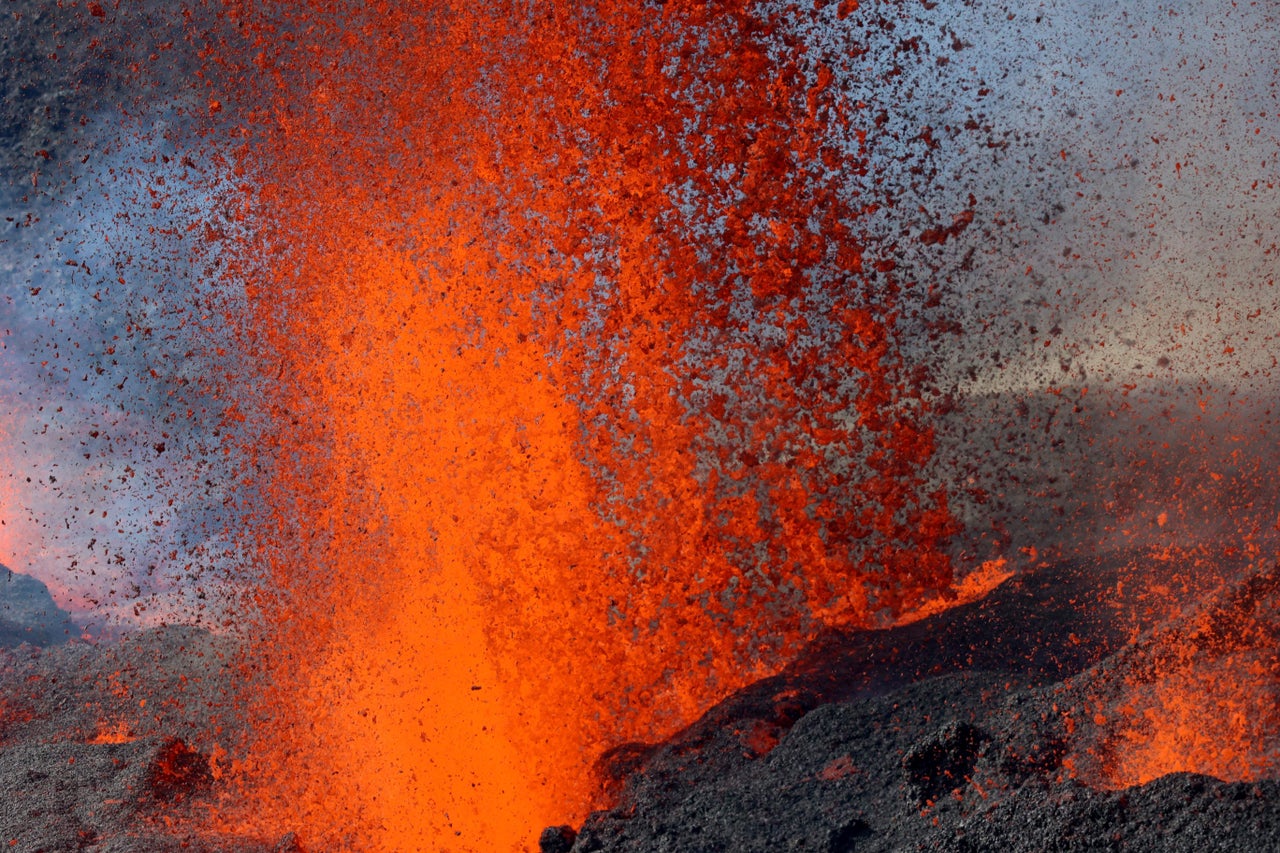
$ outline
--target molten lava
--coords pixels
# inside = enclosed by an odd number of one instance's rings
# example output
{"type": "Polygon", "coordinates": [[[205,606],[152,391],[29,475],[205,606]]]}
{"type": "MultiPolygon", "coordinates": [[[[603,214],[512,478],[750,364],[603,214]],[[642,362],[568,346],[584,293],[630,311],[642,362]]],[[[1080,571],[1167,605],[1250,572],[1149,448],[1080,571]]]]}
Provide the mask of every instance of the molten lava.
{"type": "MultiPolygon", "coordinates": [[[[1196,772],[1227,780],[1253,781],[1274,777],[1280,757],[1280,662],[1275,651],[1280,629],[1275,617],[1280,569],[1249,559],[1241,581],[1234,581],[1210,597],[1210,603],[1187,611],[1138,639],[1126,653],[1132,664],[1121,670],[1125,677],[1097,696],[1094,722],[1101,732],[1095,755],[1101,759],[1101,778],[1093,780],[1114,789],[1142,784],[1173,772],[1196,772]]],[[[1203,559],[1185,561],[1206,576],[1224,572],[1221,555],[1210,565],[1203,559]]]]}
{"type": "MultiPolygon", "coordinates": [[[[203,651],[108,670],[82,701],[62,702],[50,673],[80,671],[90,652],[70,645],[0,701],[0,736],[33,737],[46,698],[78,747],[164,743],[149,784],[170,805],[211,796],[208,837],[301,835],[309,849],[526,850],[541,825],[579,819],[620,791],[620,777],[721,699],[795,659],[825,694],[779,691],[734,725],[733,755],[766,756],[814,706],[969,670],[1000,673],[1009,648],[1036,689],[1050,678],[1043,774],[1069,767],[1088,783],[1116,789],[1184,769],[1249,780],[1275,775],[1277,710],[1276,428],[1273,424],[1273,183],[1244,174],[1272,156],[1271,103],[1243,79],[1228,108],[1195,95],[1226,88],[1206,67],[1158,76],[1129,58],[1173,56],[1206,33],[1235,48],[1273,33],[1265,12],[1195,31],[1126,10],[1110,43],[1160,47],[1122,51],[1079,43],[1070,4],[1035,18],[981,3],[628,2],[586,5],[368,0],[196,0],[190,8],[23,0],[7,18],[8,124],[24,127],[11,152],[4,267],[18,285],[3,297],[0,561],[37,574],[61,604],[133,626],[188,621],[250,638],[240,674],[250,707],[196,689],[203,651]],[[1089,74],[1042,73],[1052,52],[1089,74]],[[196,698],[183,738],[166,729],[196,698]]],[[[956,742],[964,760],[943,775],[970,784],[979,741],[951,733],[907,762],[922,779],[956,742]]],[[[820,782],[866,781],[867,762],[844,753],[808,773],[820,782]]],[[[156,649],[196,636],[159,630],[156,649]]]]}
{"type": "Polygon", "coordinates": [[[557,10],[500,4],[403,7],[372,1],[356,9],[297,3],[246,20],[261,33],[255,73],[271,84],[254,147],[256,234],[237,254],[255,316],[250,334],[273,380],[262,417],[279,426],[249,450],[271,483],[255,536],[271,574],[266,596],[274,687],[263,704],[273,738],[259,746],[257,771],[275,778],[260,796],[305,819],[307,836],[383,849],[516,849],[575,803],[579,819],[594,803],[591,763],[606,747],[670,733],[730,691],[767,673],[825,625],[880,625],[946,589],[953,571],[942,547],[952,531],[944,492],[923,474],[933,447],[926,406],[896,345],[899,287],[888,264],[867,265],[853,225],[862,212],[839,177],[866,167],[846,144],[849,107],[827,90],[831,70],[807,56],[774,12],[679,3],[557,10]]]}

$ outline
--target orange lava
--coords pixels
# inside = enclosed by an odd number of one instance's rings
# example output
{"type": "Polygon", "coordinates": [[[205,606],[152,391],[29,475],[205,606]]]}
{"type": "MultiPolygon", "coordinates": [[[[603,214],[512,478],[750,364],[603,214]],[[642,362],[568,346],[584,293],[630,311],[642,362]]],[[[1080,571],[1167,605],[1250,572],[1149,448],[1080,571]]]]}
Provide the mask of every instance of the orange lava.
{"type": "Polygon", "coordinates": [[[985,561],[976,569],[961,579],[944,595],[927,601],[919,607],[901,616],[896,620],[896,624],[901,625],[909,624],[940,613],[950,608],[976,601],[983,598],[1015,574],[1015,570],[1009,569],[1007,559],[1000,558],[985,561]]]}
{"type": "Polygon", "coordinates": [[[830,135],[850,120],[824,86],[831,76],[778,34],[782,26],[733,3],[719,9],[688,3],[567,9],[487,3],[420,6],[368,1],[351,7],[287,2],[243,21],[261,34],[252,73],[265,93],[253,150],[255,230],[235,254],[254,311],[249,335],[271,384],[260,414],[271,427],[249,451],[266,493],[252,535],[271,574],[262,599],[270,631],[261,651],[268,676],[253,760],[236,770],[259,781],[253,807],[326,846],[384,850],[528,850],[542,825],[580,819],[600,801],[591,763],[609,746],[668,735],[732,690],[770,672],[825,624],[882,625],[949,585],[953,573],[942,546],[953,531],[944,496],[921,473],[934,448],[924,405],[894,347],[898,286],[889,273],[867,274],[839,172],[863,166],[830,135]]]}
{"type": "Polygon", "coordinates": [[[1280,672],[1273,655],[1254,652],[1236,652],[1209,663],[1187,663],[1185,669],[1162,672],[1156,682],[1132,696],[1117,719],[1120,741],[1105,785],[1116,788],[1142,784],[1172,772],[1196,772],[1228,781],[1251,781],[1274,777],[1280,766],[1280,752],[1275,735],[1280,719],[1278,708],[1280,672]]]}
{"type": "MultiPolygon", "coordinates": [[[[1276,651],[1280,628],[1275,618],[1280,570],[1263,568],[1255,561],[1242,577],[1227,582],[1206,604],[1182,605],[1184,616],[1167,621],[1136,639],[1120,656],[1119,679],[1109,684],[1104,681],[1094,704],[1093,720],[1098,730],[1095,755],[1102,759],[1092,781],[1107,788],[1121,788],[1144,783],[1173,772],[1196,772],[1229,781],[1250,781],[1273,777],[1280,766],[1280,659],[1276,651]]],[[[1224,568],[1201,555],[1182,554],[1183,572],[1206,575],[1224,568]]],[[[1169,608],[1176,597],[1162,601],[1132,601],[1127,606],[1169,608]]],[[[1206,600],[1203,590],[1194,597],[1199,602],[1206,600]]]]}
{"type": "Polygon", "coordinates": [[[129,725],[123,721],[114,722],[100,721],[95,735],[85,742],[92,744],[120,744],[132,742],[136,739],[129,725]]]}

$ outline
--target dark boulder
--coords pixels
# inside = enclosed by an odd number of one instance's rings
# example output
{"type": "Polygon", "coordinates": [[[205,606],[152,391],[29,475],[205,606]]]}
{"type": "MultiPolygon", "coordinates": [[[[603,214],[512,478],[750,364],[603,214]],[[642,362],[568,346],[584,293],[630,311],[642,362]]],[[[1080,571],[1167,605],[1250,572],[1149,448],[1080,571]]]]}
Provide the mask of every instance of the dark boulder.
{"type": "Polygon", "coordinates": [[[904,757],[902,762],[910,790],[917,803],[922,806],[965,784],[972,775],[982,747],[990,738],[985,732],[970,723],[953,721],[914,745],[904,757]]]}
{"type": "Polygon", "coordinates": [[[577,837],[576,831],[567,825],[551,826],[544,829],[539,838],[539,847],[540,853],[569,853],[577,837]]]}

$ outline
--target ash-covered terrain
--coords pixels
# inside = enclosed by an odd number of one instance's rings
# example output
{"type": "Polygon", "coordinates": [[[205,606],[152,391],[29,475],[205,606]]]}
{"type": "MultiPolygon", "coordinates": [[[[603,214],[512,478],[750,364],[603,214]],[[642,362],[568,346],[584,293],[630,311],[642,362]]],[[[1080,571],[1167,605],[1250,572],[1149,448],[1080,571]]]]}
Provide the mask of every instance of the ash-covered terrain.
{"type": "MultiPolygon", "coordinates": [[[[1274,758],[1280,743],[1265,721],[1275,720],[1278,572],[1238,568],[1236,579],[1178,618],[1136,617],[1134,604],[1179,573],[1143,553],[1115,553],[1106,558],[1049,564],[1006,582],[984,599],[892,630],[828,634],[780,674],[735,694],[665,744],[623,746],[602,760],[602,771],[614,786],[616,806],[593,814],[582,827],[549,827],[539,840],[544,853],[606,851],[960,851],[1011,850],[1256,851],[1280,847],[1280,780],[1227,783],[1206,775],[1178,771],[1129,788],[1105,784],[1129,738],[1122,719],[1156,715],[1142,697],[1162,677],[1193,660],[1230,680],[1227,658],[1244,651],[1256,653],[1255,672],[1266,671],[1251,709],[1265,734],[1245,747],[1274,758]]],[[[1225,712],[1218,726],[1177,736],[1219,738],[1222,752],[1238,748],[1225,712]]],[[[1179,605],[1206,592],[1185,586],[1167,604],[1179,605]]],[[[1212,688],[1192,701],[1211,702],[1212,688]]]]}
{"type": "Polygon", "coordinates": [[[42,582],[2,569],[0,587],[0,797],[0,846],[22,853],[62,853],[69,851],[148,853],[183,850],[237,853],[302,850],[295,836],[264,838],[229,830],[226,818],[237,802],[235,767],[242,730],[238,707],[247,686],[239,643],[193,626],[167,626],[140,631],[116,643],[92,644],[81,640],[69,615],[57,608],[42,582]]]}
{"type": "MultiPolygon", "coordinates": [[[[613,804],[576,828],[548,828],[539,841],[543,851],[1182,850],[1266,850],[1280,844],[1280,782],[1268,778],[1229,783],[1205,775],[1173,773],[1136,786],[1108,784],[1130,743],[1125,716],[1155,718],[1148,691],[1193,666],[1227,680],[1238,678],[1241,659],[1252,662],[1259,739],[1248,746],[1256,757],[1280,754],[1275,723],[1280,572],[1243,556],[1219,558],[1227,583],[1143,549],[1047,564],[1010,579],[983,599],[887,630],[827,633],[781,673],[738,692],[664,744],[619,746],[600,761],[600,774],[613,804]]],[[[238,643],[187,625],[145,630],[114,644],[91,645],[64,634],[42,645],[26,640],[0,650],[0,777],[6,793],[0,812],[0,835],[18,851],[295,851],[311,849],[295,834],[264,836],[227,829],[239,805],[235,772],[246,676],[238,643]]],[[[5,598],[6,611],[30,622],[44,597],[29,594],[5,598]]],[[[1220,729],[1199,733],[1235,750],[1233,722],[1224,716],[1220,729]]],[[[66,615],[44,609],[43,618],[58,624],[66,615]]]]}

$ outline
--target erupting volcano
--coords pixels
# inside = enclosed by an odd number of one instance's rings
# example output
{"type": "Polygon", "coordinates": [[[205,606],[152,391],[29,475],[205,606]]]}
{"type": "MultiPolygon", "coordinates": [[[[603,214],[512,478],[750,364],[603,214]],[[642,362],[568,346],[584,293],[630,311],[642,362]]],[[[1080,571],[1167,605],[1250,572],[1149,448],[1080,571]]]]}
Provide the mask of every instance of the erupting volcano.
{"type": "Polygon", "coordinates": [[[1280,31],[1274,12],[1224,6],[1206,23],[1154,5],[1045,4],[1033,11],[986,2],[622,3],[576,5],[212,0],[182,8],[153,2],[14,7],[7,53],[11,238],[6,245],[0,559],[35,578],[5,600],[0,770],[27,812],[0,827],[19,850],[612,850],[1191,849],[1208,836],[1245,849],[1280,840],[1277,496],[1274,329],[1279,94],[1249,73],[1280,31]]]}

